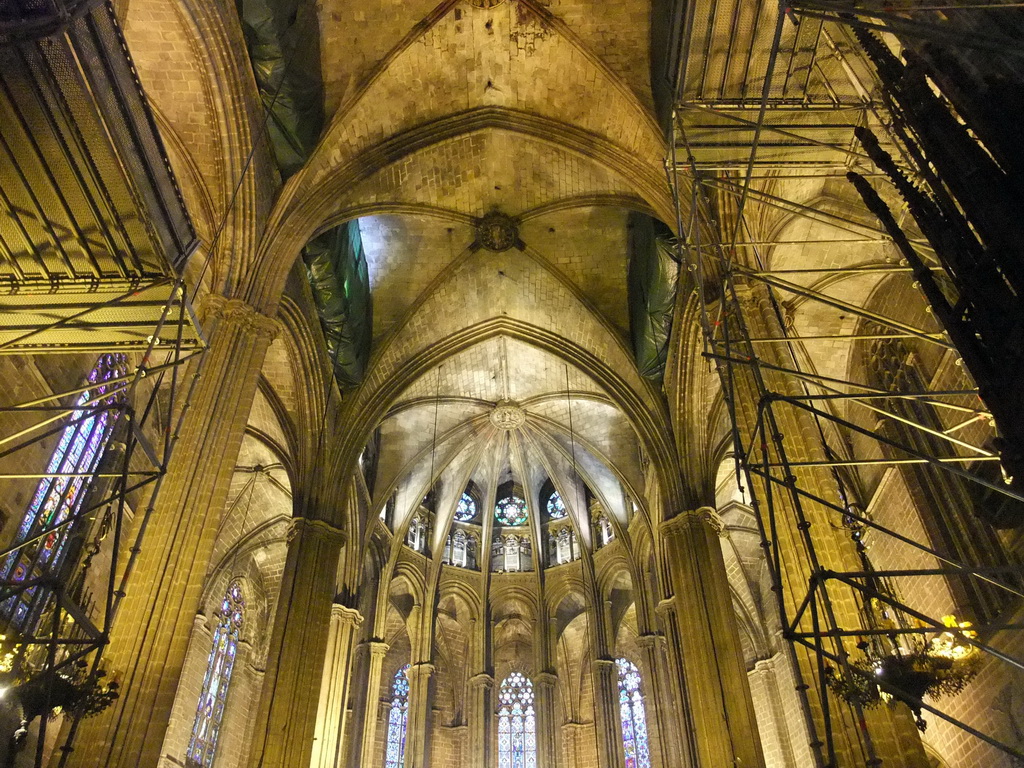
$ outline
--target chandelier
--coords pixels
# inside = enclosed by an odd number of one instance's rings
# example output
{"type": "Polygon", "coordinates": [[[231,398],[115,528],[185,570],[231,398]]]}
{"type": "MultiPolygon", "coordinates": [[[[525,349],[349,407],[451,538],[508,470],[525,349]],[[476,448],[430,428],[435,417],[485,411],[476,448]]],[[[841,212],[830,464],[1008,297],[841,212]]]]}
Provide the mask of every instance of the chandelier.
{"type": "Polygon", "coordinates": [[[872,597],[864,601],[865,625],[872,633],[862,639],[856,646],[861,656],[848,658],[844,671],[828,666],[825,670],[825,683],[836,696],[850,704],[869,709],[884,703],[894,706],[898,701],[906,704],[914,715],[917,728],[924,732],[928,726],[921,713],[921,700],[925,697],[936,699],[961,693],[978,673],[981,665],[980,650],[970,642],[977,636],[969,621],[960,621],[952,614],[941,618],[946,630],[930,634],[927,625],[892,607],[884,597],[895,598],[895,585],[876,575],[863,541],[863,526],[848,516],[843,522],[856,546],[870,590],[884,598],[872,597]]]}

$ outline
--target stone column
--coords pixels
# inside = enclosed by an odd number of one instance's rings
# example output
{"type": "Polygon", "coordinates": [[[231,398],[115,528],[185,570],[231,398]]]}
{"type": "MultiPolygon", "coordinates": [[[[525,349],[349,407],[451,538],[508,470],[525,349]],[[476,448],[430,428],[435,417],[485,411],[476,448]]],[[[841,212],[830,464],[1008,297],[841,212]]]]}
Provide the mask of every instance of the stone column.
{"type": "Polygon", "coordinates": [[[495,708],[494,697],[494,677],[488,673],[484,672],[473,676],[469,681],[470,695],[468,705],[469,748],[468,765],[490,766],[492,762],[493,748],[492,738],[493,726],[493,716],[495,708]]]}
{"type": "Polygon", "coordinates": [[[664,670],[661,662],[664,652],[665,639],[663,635],[647,633],[639,636],[638,641],[641,656],[639,667],[642,674],[646,721],[652,766],[679,766],[684,764],[679,749],[670,747],[665,743],[673,729],[669,725],[671,714],[675,709],[671,701],[671,693],[665,683],[664,670]]]}
{"type": "Polygon", "coordinates": [[[559,764],[557,745],[557,726],[555,721],[556,701],[557,675],[549,672],[541,672],[533,678],[534,687],[537,734],[537,755],[539,768],[558,768],[559,764]]]}
{"type": "Polygon", "coordinates": [[[267,657],[266,673],[254,730],[254,740],[249,762],[251,768],[309,768],[333,601],[335,595],[338,560],[344,539],[343,532],[323,521],[295,517],[289,533],[288,552],[267,657]]]}
{"type": "Polygon", "coordinates": [[[786,661],[780,653],[771,658],[759,660],[748,675],[756,709],[760,712],[759,722],[764,752],[775,765],[798,765],[790,740],[786,712],[780,696],[779,683],[776,672],[776,665],[786,661]]]}
{"type": "Polygon", "coordinates": [[[670,723],[669,736],[663,745],[666,756],[677,758],[674,764],[670,758],[668,765],[677,764],[691,768],[696,764],[695,730],[688,702],[687,685],[681,637],[678,627],[679,623],[676,617],[676,599],[674,595],[660,601],[656,609],[659,620],[659,624],[666,639],[664,661],[667,674],[664,679],[668,697],[673,706],[665,712],[664,722],[670,723]]]}
{"type": "MultiPolygon", "coordinates": [[[[265,677],[265,668],[250,664],[245,668],[250,677],[250,687],[252,694],[250,701],[252,708],[258,706],[260,694],[262,690],[265,677]]],[[[249,756],[252,751],[255,720],[251,717],[247,717],[244,740],[240,746],[236,759],[236,765],[243,766],[247,765],[249,756]]]]}
{"type": "Polygon", "coordinates": [[[344,738],[350,685],[352,676],[354,649],[357,630],[363,619],[358,610],[334,603],[331,610],[330,626],[315,729],[311,768],[345,768],[344,738]]]}
{"type": "MultiPolygon", "coordinates": [[[[359,708],[360,701],[356,701],[356,710],[363,719],[363,726],[361,730],[358,767],[363,768],[375,768],[381,756],[376,753],[376,732],[380,699],[380,687],[383,661],[390,647],[385,642],[373,640],[365,644],[368,653],[367,664],[365,703],[359,708]]],[[[352,739],[356,738],[355,728],[352,739]]]]}
{"type": "MultiPolygon", "coordinates": [[[[878,707],[861,713],[827,692],[818,677],[817,656],[811,649],[796,647],[797,670],[807,689],[806,698],[814,729],[812,746],[822,754],[822,762],[830,761],[825,740],[831,735],[837,768],[858,768],[883,762],[889,768],[925,768],[929,762],[907,707],[878,707]],[[830,724],[826,727],[821,699],[823,693],[829,697],[830,724]]],[[[853,545],[836,512],[802,495],[798,504],[787,490],[773,483],[769,493],[764,481],[755,476],[753,482],[761,513],[767,517],[770,497],[776,522],[775,544],[781,554],[781,598],[790,617],[808,596],[816,569],[839,572],[862,570],[853,545]]],[[[754,456],[754,461],[780,463],[782,458],[774,438],[777,433],[789,459],[804,461],[826,460],[818,427],[809,413],[777,400],[770,410],[763,413],[768,456],[754,456]]],[[[765,285],[737,288],[744,323],[751,337],[779,337],[783,332],[765,285]]],[[[751,435],[759,421],[760,390],[749,366],[734,366],[734,406],[741,433],[751,435]]],[[[827,468],[799,467],[792,469],[797,488],[835,505],[841,504],[834,477],[827,468]]],[[[828,584],[829,601],[837,625],[848,631],[862,626],[861,603],[851,590],[833,581],[828,584]]],[[[804,396],[804,391],[793,378],[766,368],[759,368],[764,390],[781,395],[804,396]]],[[[791,369],[792,364],[781,345],[763,345],[755,351],[740,346],[731,353],[739,358],[759,356],[767,362],[791,369]]],[[[804,611],[799,627],[802,631],[814,632],[811,610],[804,611]]],[[[728,322],[739,328],[735,305],[731,307],[728,322]]],[[[855,650],[854,643],[848,639],[842,643],[847,654],[855,650]]],[[[839,643],[828,640],[825,645],[838,654],[839,643]]]]}
{"type": "Polygon", "coordinates": [[[148,523],[141,554],[128,581],[126,596],[117,615],[103,664],[121,684],[121,698],[103,714],[82,721],[68,765],[72,768],[150,768],[157,763],[181,674],[193,619],[198,609],[216,535],[224,511],[233,471],[266,351],[277,331],[277,323],[240,300],[213,296],[207,298],[203,322],[211,344],[198,365],[200,373],[182,429],[148,523]]]}
{"type": "Polygon", "coordinates": [[[597,758],[600,768],[624,768],[624,759],[618,710],[618,674],[615,661],[605,658],[597,658],[592,661],[592,675],[594,695],[597,758]]]}
{"type": "Polygon", "coordinates": [[[717,516],[709,507],[679,515],[661,524],[662,550],[675,600],[674,617],[685,679],[685,702],[692,722],[696,764],[702,768],[733,765],[756,766],[764,765],[722,551],[713,523],[717,516]]]}
{"type": "Polygon", "coordinates": [[[429,761],[429,740],[431,721],[432,680],[435,669],[434,665],[428,662],[416,662],[409,667],[408,676],[410,686],[408,715],[406,737],[405,768],[427,768],[429,761]]]}

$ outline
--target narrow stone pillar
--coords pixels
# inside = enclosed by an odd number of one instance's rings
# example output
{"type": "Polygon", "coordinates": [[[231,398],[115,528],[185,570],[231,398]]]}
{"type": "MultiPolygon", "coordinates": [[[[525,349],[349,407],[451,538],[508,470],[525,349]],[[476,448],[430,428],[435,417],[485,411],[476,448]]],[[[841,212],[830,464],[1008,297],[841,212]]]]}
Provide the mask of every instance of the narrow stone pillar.
{"type": "Polygon", "coordinates": [[[338,560],[344,539],[343,532],[323,521],[295,517],[289,534],[288,551],[267,658],[267,667],[254,730],[254,742],[249,761],[251,768],[309,768],[312,751],[333,600],[335,594],[338,560]]]}
{"type": "Polygon", "coordinates": [[[773,764],[788,765],[799,764],[794,754],[789,734],[786,712],[781,700],[776,665],[786,661],[781,653],[770,658],[759,660],[748,674],[755,708],[759,713],[759,724],[764,752],[771,759],[773,764]]]}
{"type": "Polygon", "coordinates": [[[662,635],[647,633],[639,636],[638,641],[641,656],[639,665],[642,675],[643,687],[642,692],[645,703],[645,711],[651,760],[654,766],[683,765],[678,749],[670,748],[666,741],[672,729],[668,724],[670,715],[674,710],[671,700],[671,692],[666,685],[663,666],[660,662],[664,656],[665,639],[662,635]],[[672,755],[672,759],[666,759],[666,755],[672,755]]]}
{"type": "MultiPolygon", "coordinates": [[[[363,768],[375,768],[380,756],[376,754],[376,732],[380,699],[380,690],[383,661],[389,649],[389,645],[383,641],[371,640],[365,644],[368,653],[367,664],[365,703],[360,708],[358,700],[356,710],[363,719],[363,726],[361,730],[358,767],[363,768]]],[[[355,730],[352,738],[356,738],[355,730]]]]}
{"type": "Polygon", "coordinates": [[[534,687],[537,739],[537,755],[539,768],[558,768],[559,764],[557,744],[557,733],[558,729],[555,721],[556,693],[558,678],[556,674],[548,672],[541,672],[533,678],[534,687]]]}
{"type": "Polygon", "coordinates": [[[427,768],[429,761],[429,741],[431,722],[432,679],[435,668],[430,662],[416,662],[409,667],[408,676],[410,686],[408,715],[406,737],[405,768],[427,768]]]}
{"type": "Polygon", "coordinates": [[[721,547],[713,523],[717,516],[709,507],[679,515],[661,524],[662,549],[675,599],[674,617],[685,677],[684,692],[693,727],[696,764],[702,768],[736,765],[763,767],[764,763],[721,547]]]}
{"type": "Polygon", "coordinates": [[[676,612],[676,599],[673,595],[660,601],[656,608],[660,626],[665,637],[665,685],[668,690],[672,707],[663,713],[665,721],[670,724],[669,735],[664,744],[667,756],[676,758],[675,762],[669,760],[668,765],[676,764],[690,768],[696,765],[695,729],[690,709],[681,637],[676,612]]]}
{"type": "MultiPolygon", "coordinates": [[[[250,689],[253,693],[250,698],[251,708],[258,706],[260,694],[262,690],[265,677],[265,667],[259,667],[251,663],[246,666],[246,671],[250,678],[250,689]]],[[[246,722],[245,735],[237,755],[235,764],[241,766],[248,765],[248,758],[252,751],[254,726],[254,718],[248,717],[246,722]]]]}
{"type": "Polygon", "coordinates": [[[330,626],[315,729],[311,768],[345,768],[343,739],[345,732],[349,690],[352,676],[352,667],[357,629],[364,619],[357,610],[335,603],[331,610],[330,626]]]}
{"type": "Polygon", "coordinates": [[[492,742],[494,703],[494,679],[492,675],[482,672],[470,678],[469,683],[468,721],[469,733],[469,742],[468,765],[490,766],[492,762],[493,746],[492,742]]]}
{"type": "Polygon", "coordinates": [[[156,766],[182,671],[193,619],[198,609],[216,535],[225,508],[230,483],[266,351],[279,325],[240,300],[213,296],[205,300],[204,325],[211,345],[200,361],[200,372],[174,453],[151,514],[139,558],[132,573],[104,655],[104,666],[121,683],[121,697],[103,715],[82,720],[68,764],[71,768],[150,768],[156,766]]]}
{"type": "Polygon", "coordinates": [[[624,759],[621,737],[621,731],[618,714],[618,676],[616,663],[612,659],[598,658],[592,661],[592,675],[594,695],[597,758],[600,768],[624,768],[624,759]]]}

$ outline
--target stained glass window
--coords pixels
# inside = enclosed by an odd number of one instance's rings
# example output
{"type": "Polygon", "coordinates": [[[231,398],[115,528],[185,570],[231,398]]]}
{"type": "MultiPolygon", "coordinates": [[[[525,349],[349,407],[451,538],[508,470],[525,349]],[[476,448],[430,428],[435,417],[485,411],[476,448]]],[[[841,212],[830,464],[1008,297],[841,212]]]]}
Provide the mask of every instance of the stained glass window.
{"type": "Polygon", "coordinates": [[[625,761],[625,768],[651,768],[644,703],[641,691],[641,675],[635,664],[624,658],[617,658],[620,715],[625,761]]]}
{"type": "Polygon", "coordinates": [[[547,504],[547,511],[550,519],[560,519],[565,517],[567,513],[564,503],[559,493],[555,490],[548,499],[547,504]]]}
{"type": "Polygon", "coordinates": [[[477,511],[475,502],[471,496],[467,493],[463,493],[456,506],[455,515],[456,520],[463,522],[468,522],[474,519],[477,511]]]}
{"type": "Polygon", "coordinates": [[[519,672],[513,672],[504,679],[500,686],[498,700],[499,706],[498,717],[498,768],[536,768],[536,735],[533,687],[531,681],[519,672]]]}
{"type": "Polygon", "coordinates": [[[523,525],[527,521],[528,515],[527,504],[525,500],[515,495],[511,495],[500,500],[495,507],[495,518],[499,524],[510,526],[518,526],[523,525]]]}
{"type": "Polygon", "coordinates": [[[403,768],[404,764],[406,731],[408,712],[409,685],[408,676],[409,664],[400,668],[395,674],[392,686],[392,699],[389,716],[384,768],[403,768]]]}
{"type": "Polygon", "coordinates": [[[213,640],[185,762],[189,768],[210,768],[213,762],[231,676],[236,658],[237,646],[243,623],[245,605],[241,585],[237,581],[231,583],[226,592],[216,616],[218,620],[213,636],[213,640]]]}
{"type": "MultiPolygon", "coordinates": [[[[23,542],[59,525],[78,513],[88,488],[89,475],[95,471],[120,412],[117,406],[122,398],[120,389],[112,389],[111,380],[125,375],[126,357],[120,353],[102,355],[88,377],[89,388],[80,394],[70,420],[64,428],[46,470],[49,476],[41,479],[19,527],[15,542],[23,542]]],[[[20,581],[56,574],[63,560],[73,523],[49,533],[36,542],[10,553],[0,568],[0,580],[20,581]]],[[[29,628],[41,612],[48,591],[31,587],[4,601],[0,613],[19,629],[29,628]]]]}

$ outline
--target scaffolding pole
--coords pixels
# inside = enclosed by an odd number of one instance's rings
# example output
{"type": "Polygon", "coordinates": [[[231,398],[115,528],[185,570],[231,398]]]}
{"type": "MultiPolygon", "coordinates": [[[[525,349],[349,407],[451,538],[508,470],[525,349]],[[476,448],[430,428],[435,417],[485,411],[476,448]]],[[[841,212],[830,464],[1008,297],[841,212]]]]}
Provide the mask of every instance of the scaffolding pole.
{"type": "MultiPolygon", "coordinates": [[[[738,468],[745,478],[743,488],[755,515],[790,653],[804,647],[813,653],[823,731],[810,734],[819,765],[833,765],[836,757],[832,725],[840,700],[829,694],[825,679],[830,666],[851,678],[864,677],[894,698],[945,721],[1015,759],[1024,760],[1023,752],[886,680],[875,680],[854,664],[858,642],[877,635],[892,638],[950,631],[940,617],[929,616],[878,585],[880,578],[905,584],[933,577],[976,583],[1014,598],[1024,598],[1020,567],[997,568],[965,560],[908,534],[883,525],[845,501],[842,491],[831,501],[803,485],[810,472],[819,472],[841,487],[843,471],[862,466],[929,466],[1009,500],[1024,500],[999,479],[978,472],[999,459],[982,442],[993,423],[975,387],[926,386],[916,391],[888,391],[869,382],[823,375],[807,364],[814,356],[807,348],[818,341],[843,346],[852,354],[855,345],[873,340],[912,339],[954,350],[945,332],[918,328],[880,312],[870,312],[830,290],[834,283],[794,283],[795,278],[822,279],[862,276],[914,282],[910,269],[903,264],[865,264],[861,266],[776,270],[764,266],[759,247],[776,241],[745,243],[740,234],[748,230],[744,214],[752,201],[846,232],[851,242],[884,243],[889,238],[876,226],[764,192],[752,186],[763,134],[775,134],[836,153],[843,159],[834,166],[823,164],[817,170],[826,176],[843,174],[861,156],[838,143],[807,136],[804,128],[768,126],[773,50],[766,56],[769,64],[759,109],[747,100],[740,106],[758,115],[755,121],[723,111],[729,106],[703,106],[683,101],[673,119],[670,155],[665,162],[675,202],[680,262],[693,273],[706,358],[716,366],[729,416],[738,468]],[[939,568],[888,568],[883,571],[829,570],[820,563],[805,506],[809,504],[826,511],[837,529],[856,527],[915,550],[939,562],[939,568]],[[716,160],[701,162],[687,136],[686,114],[714,113],[752,132],[744,179],[715,177],[716,160]],[[779,309],[789,295],[835,317],[852,314],[880,329],[877,333],[791,334],[779,309]],[[918,623],[878,630],[863,626],[842,626],[834,608],[837,588],[859,595],[862,606],[874,598],[918,623]],[[782,590],[785,555],[779,545],[779,527],[796,522],[791,537],[800,542],[813,568],[803,594],[793,605],[782,590]],[[935,453],[865,428],[837,410],[844,403],[898,422],[905,429],[948,446],[948,451],[935,453]],[[750,334],[739,298],[741,287],[760,284],[778,318],[778,335],[750,334]],[[817,428],[823,458],[794,454],[779,426],[785,409],[796,409],[817,428]],[[894,412],[887,402],[920,402],[948,413],[963,413],[958,422],[940,429],[894,412]],[[757,416],[753,431],[746,435],[737,414],[738,379],[753,383],[757,416]],[[717,192],[738,199],[735,230],[722,236],[712,199],[717,192]],[[872,441],[883,455],[855,456],[847,438],[855,433],[863,445],[872,441]],[[768,382],[773,374],[793,380],[798,394],[773,391],[768,382]],[[763,359],[768,347],[788,354],[787,363],[763,359]],[[738,249],[751,249],[753,267],[736,263],[738,249]],[[785,502],[792,517],[779,512],[785,502]]],[[[955,628],[952,633],[993,662],[1024,669],[1022,661],[955,628]]],[[[978,622],[978,635],[1020,630],[1022,624],[1003,622],[978,622]]],[[[881,10],[857,10],[859,18],[889,24],[890,16],[881,10]]],[[[798,3],[798,7],[821,6],[824,23],[842,23],[824,3],[798,3]]],[[[900,23],[901,31],[936,32],[919,24],[900,23]]],[[[870,758],[878,758],[868,734],[863,745],[870,758]]],[[[983,49],[994,41],[971,39],[969,43],[983,49]]],[[[794,673],[802,674],[793,654],[794,673]]],[[[928,248],[927,242],[915,241],[915,247],[928,248]]]]}

